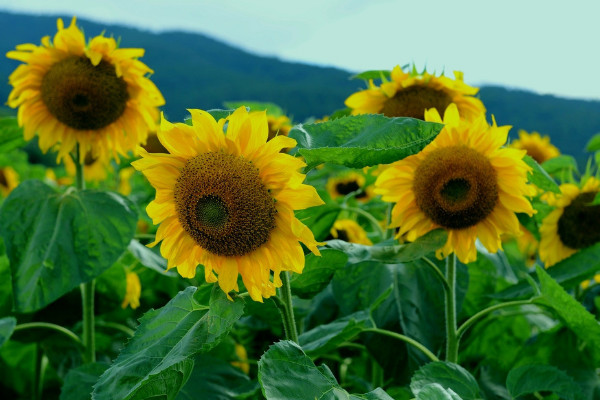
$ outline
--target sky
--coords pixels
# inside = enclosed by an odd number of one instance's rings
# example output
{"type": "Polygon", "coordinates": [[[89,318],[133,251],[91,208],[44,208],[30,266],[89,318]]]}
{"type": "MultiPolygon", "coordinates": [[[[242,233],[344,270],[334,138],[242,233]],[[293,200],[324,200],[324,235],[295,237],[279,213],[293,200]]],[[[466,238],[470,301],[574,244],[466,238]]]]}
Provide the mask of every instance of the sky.
{"type": "Polygon", "coordinates": [[[600,22],[600,0],[505,0],[501,1],[471,0],[257,0],[249,1],[225,0],[0,0],[0,10],[47,15],[72,15],[102,23],[127,25],[155,32],[177,30],[201,33],[256,54],[277,57],[283,60],[338,67],[353,72],[382,69],[390,70],[396,65],[415,64],[420,71],[425,66],[429,72],[444,73],[452,77],[452,71],[462,71],[466,83],[474,86],[499,85],[563,97],[600,100],[600,22]]]}

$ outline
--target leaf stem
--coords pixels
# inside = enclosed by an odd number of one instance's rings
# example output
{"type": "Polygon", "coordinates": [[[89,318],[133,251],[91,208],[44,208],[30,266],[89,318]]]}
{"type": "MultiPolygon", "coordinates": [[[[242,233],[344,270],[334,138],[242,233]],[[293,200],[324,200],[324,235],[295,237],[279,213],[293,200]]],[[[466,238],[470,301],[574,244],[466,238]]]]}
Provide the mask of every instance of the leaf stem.
{"type": "Polygon", "coordinates": [[[446,278],[442,272],[433,261],[426,257],[422,257],[423,261],[425,261],[434,271],[438,276],[443,286],[445,291],[449,291],[449,286],[448,282],[446,278]]]}
{"type": "Polygon", "coordinates": [[[96,320],[95,325],[95,326],[100,327],[111,328],[119,331],[123,333],[129,337],[133,337],[135,333],[136,332],[132,329],[122,324],[117,323],[108,321],[104,321],[96,320]]]}
{"type": "Polygon", "coordinates": [[[423,352],[431,361],[440,361],[430,350],[428,350],[425,346],[419,342],[409,337],[395,332],[377,328],[368,328],[362,332],[372,332],[377,333],[395,338],[403,341],[409,344],[423,352]]]}
{"type": "Polygon", "coordinates": [[[281,290],[283,307],[285,312],[282,313],[284,325],[284,327],[287,326],[286,333],[287,339],[294,341],[296,343],[298,343],[298,336],[296,324],[294,315],[292,299],[290,279],[288,270],[281,273],[282,284],[281,290]]]}
{"type": "Polygon", "coordinates": [[[516,306],[531,304],[536,299],[534,298],[526,300],[519,300],[502,303],[494,305],[480,311],[472,316],[459,327],[456,332],[458,341],[467,330],[480,319],[492,312],[504,308],[516,306]]]}
{"type": "Polygon", "coordinates": [[[355,207],[350,207],[346,205],[339,205],[340,209],[350,212],[353,212],[362,216],[368,220],[371,224],[374,229],[379,234],[380,240],[384,240],[386,237],[386,235],[379,223],[371,214],[359,208],[355,207]]]}
{"type": "Polygon", "coordinates": [[[73,332],[68,329],[58,325],[52,323],[42,322],[33,322],[27,323],[17,325],[12,332],[16,332],[20,330],[33,329],[39,328],[50,329],[60,332],[69,337],[74,341],[77,345],[82,346],[83,344],[80,338],[73,332]]]}
{"type": "Polygon", "coordinates": [[[458,363],[458,342],[456,316],[456,296],[455,292],[456,282],[456,256],[454,252],[446,258],[446,280],[448,287],[445,293],[446,346],[446,362],[458,363]]]}

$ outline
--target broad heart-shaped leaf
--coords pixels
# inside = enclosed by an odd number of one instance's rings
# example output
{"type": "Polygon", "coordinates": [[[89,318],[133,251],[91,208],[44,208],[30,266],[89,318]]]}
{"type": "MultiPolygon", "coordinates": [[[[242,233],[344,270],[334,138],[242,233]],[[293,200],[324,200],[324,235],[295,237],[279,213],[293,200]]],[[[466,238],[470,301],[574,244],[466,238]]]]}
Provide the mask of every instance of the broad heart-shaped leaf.
{"type": "Polygon", "coordinates": [[[13,317],[5,317],[0,319],[0,347],[9,339],[13,332],[16,325],[16,319],[13,317]]]}
{"type": "Polygon", "coordinates": [[[194,400],[200,398],[215,400],[229,400],[245,392],[251,382],[247,375],[227,362],[218,358],[208,355],[201,355],[195,358],[194,367],[189,379],[177,396],[175,400],[194,400]]]}
{"type": "Polygon", "coordinates": [[[93,389],[93,385],[97,382],[100,376],[105,372],[109,365],[102,363],[92,363],[90,364],[85,364],[70,370],[64,378],[64,383],[61,390],[60,400],[89,400],[93,389]]]}
{"type": "Polygon", "coordinates": [[[548,273],[538,266],[536,269],[538,277],[540,281],[542,297],[537,302],[553,308],[569,328],[582,340],[586,343],[586,351],[589,351],[595,361],[595,366],[600,366],[600,325],[593,315],[589,312],[577,301],[562,288],[548,273]]]}
{"type": "Polygon", "coordinates": [[[290,282],[294,294],[301,298],[311,298],[325,288],[332,278],[336,270],[345,266],[348,259],[347,255],[340,251],[332,249],[323,249],[320,256],[316,256],[311,253],[306,256],[305,265],[302,274],[293,274],[290,282]]]}
{"type": "Polygon", "coordinates": [[[388,164],[419,152],[437,136],[444,125],[410,118],[389,118],[382,115],[355,115],[315,124],[296,125],[290,132],[289,136],[297,140],[299,153],[304,157],[309,169],[324,162],[355,168],[360,168],[382,164],[388,164]]]}
{"type": "Polygon", "coordinates": [[[471,400],[482,399],[476,379],[466,370],[457,364],[441,361],[429,363],[420,368],[413,376],[411,380],[410,387],[414,394],[419,398],[425,399],[427,397],[418,397],[419,393],[426,387],[431,384],[437,383],[445,389],[450,389],[459,396],[462,400],[471,400]]]}
{"type": "Polygon", "coordinates": [[[133,240],[129,243],[128,248],[129,252],[144,266],[161,274],[173,277],[180,276],[174,270],[169,271],[167,269],[167,260],[160,255],[156,253],[136,240],[133,240]]]}
{"type": "Polygon", "coordinates": [[[23,146],[26,142],[23,137],[23,130],[18,125],[16,117],[5,117],[0,119],[0,153],[5,153],[15,149],[23,146]]]}
{"type": "Polygon", "coordinates": [[[111,266],[123,252],[135,233],[137,214],[132,203],[124,197],[115,193],[91,190],[59,192],[38,180],[27,180],[12,191],[0,209],[0,233],[3,237],[11,266],[15,310],[19,312],[30,312],[42,308],[84,282],[89,282],[111,266]]]}
{"type": "Polygon", "coordinates": [[[441,384],[433,383],[425,386],[418,393],[415,398],[417,400],[464,400],[459,396],[451,389],[447,389],[440,385],[441,384]]]}
{"type": "Polygon", "coordinates": [[[560,193],[560,189],[556,183],[540,165],[531,157],[526,155],[523,159],[526,163],[526,164],[532,168],[532,170],[528,175],[529,182],[533,183],[537,187],[546,191],[550,191],[556,193],[560,193]]]}
{"type": "Polygon", "coordinates": [[[325,240],[330,234],[331,227],[332,227],[341,211],[340,207],[337,205],[327,205],[319,206],[297,211],[295,212],[295,216],[307,226],[313,233],[316,240],[321,241],[325,240]]]}
{"type": "Polygon", "coordinates": [[[160,309],[147,312],[142,318],[134,336],[94,387],[93,399],[98,400],[121,399],[119,400],[156,398],[175,399],[176,395],[186,382],[192,372],[195,356],[208,351],[218,344],[228,333],[233,325],[243,315],[244,303],[240,297],[231,302],[216,285],[212,292],[208,306],[201,303],[198,298],[201,292],[195,287],[188,287],[160,309]]]}
{"type": "Polygon", "coordinates": [[[357,336],[366,329],[375,327],[374,326],[368,311],[361,311],[334,321],[328,324],[318,326],[300,335],[299,342],[303,349],[310,357],[314,357],[328,353],[336,349],[339,344],[353,340],[357,336]]]}
{"type": "MultiPolygon", "coordinates": [[[[554,265],[546,271],[555,281],[561,284],[564,288],[569,289],[577,286],[584,280],[591,279],[600,268],[600,243],[597,243],[574,254],[568,258],[554,265]]],[[[490,296],[494,298],[506,300],[513,300],[517,298],[523,298],[531,296],[533,292],[531,285],[527,282],[522,282],[490,296]]]]}
{"type": "Polygon", "coordinates": [[[351,395],[339,385],[332,373],[325,365],[318,368],[296,343],[289,341],[281,341],[273,345],[269,349],[261,358],[258,365],[258,377],[261,384],[263,394],[267,400],[305,400],[309,399],[330,400],[344,399],[353,400],[361,399],[376,400],[393,400],[383,390],[379,389],[363,395],[351,395]]]}
{"type": "Polygon", "coordinates": [[[351,243],[340,240],[331,240],[326,242],[327,246],[342,251],[348,255],[348,261],[352,263],[357,263],[363,261],[376,261],[388,263],[397,263],[408,262],[419,259],[424,256],[442,247],[445,243],[447,239],[447,231],[440,229],[430,232],[413,242],[399,245],[386,245],[378,244],[371,246],[351,243]]]}
{"type": "Polygon", "coordinates": [[[584,396],[580,386],[568,375],[564,372],[553,366],[547,365],[525,365],[511,370],[508,374],[506,382],[507,389],[513,398],[518,398],[524,395],[544,391],[549,391],[559,395],[561,399],[570,400],[584,400],[584,396]]]}
{"type": "Polygon", "coordinates": [[[561,155],[545,161],[541,165],[543,168],[549,175],[557,177],[566,176],[570,176],[572,171],[578,172],[577,162],[574,157],[567,155],[561,155]]]}

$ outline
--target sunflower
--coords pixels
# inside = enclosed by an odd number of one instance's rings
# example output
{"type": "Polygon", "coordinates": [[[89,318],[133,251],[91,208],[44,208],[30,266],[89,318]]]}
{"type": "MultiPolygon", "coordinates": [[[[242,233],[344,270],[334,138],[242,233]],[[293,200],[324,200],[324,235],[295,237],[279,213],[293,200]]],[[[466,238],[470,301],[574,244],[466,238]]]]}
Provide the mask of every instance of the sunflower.
{"type": "Polygon", "coordinates": [[[270,140],[276,136],[283,135],[287,136],[292,126],[290,119],[287,116],[283,115],[276,116],[272,115],[267,115],[268,129],[269,129],[268,138],[267,140],[270,140]]]}
{"type": "Polygon", "coordinates": [[[8,106],[18,109],[18,124],[24,127],[24,137],[28,140],[38,133],[40,149],[45,152],[56,144],[60,143],[58,158],[62,159],[79,144],[81,159],[90,151],[94,158],[106,160],[112,156],[117,159],[119,154],[123,155],[145,141],[149,130],[155,129],[158,113],[157,107],[165,103],[159,89],[145,76],[153,71],[136,58],[144,55],[144,49],[118,48],[115,39],[96,36],[86,45],[84,34],[77,28],[74,17],[70,26],[66,29],[61,18],[57,22],[58,31],[52,42],[48,36],[42,38],[41,45],[27,44],[18,45],[15,51],[9,51],[6,57],[24,62],[8,78],[13,88],[8,99],[8,106]]]}
{"type": "Polygon", "coordinates": [[[412,241],[436,228],[445,228],[448,232],[448,239],[443,248],[438,251],[438,257],[444,257],[454,252],[463,263],[475,261],[477,254],[475,244],[477,237],[489,251],[495,252],[501,248],[500,236],[504,233],[520,234],[519,222],[514,212],[521,212],[531,215],[535,212],[526,197],[534,194],[535,190],[527,184],[527,173],[530,169],[522,159],[525,154],[524,150],[500,148],[506,141],[510,126],[498,127],[494,121],[492,126],[488,125],[483,115],[471,122],[461,121],[457,106],[453,104],[446,109],[443,122],[435,108],[428,111],[425,116],[427,121],[442,122],[446,125],[437,137],[419,153],[394,163],[379,175],[375,184],[375,194],[381,194],[384,201],[395,202],[392,212],[391,227],[400,227],[396,237],[406,234],[406,239],[412,241]]]}
{"type": "Polygon", "coordinates": [[[333,238],[343,240],[348,242],[353,243],[368,245],[372,245],[371,240],[367,236],[366,232],[356,221],[349,219],[340,219],[336,220],[333,226],[330,231],[330,233],[333,238]]]}
{"type": "Polygon", "coordinates": [[[286,270],[301,273],[304,266],[304,255],[299,240],[315,254],[320,254],[312,232],[294,216],[294,211],[318,205],[323,203],[314,188],[302,183],[306,176],[296,171],[306,165],[301,161],[279,150],[296,146],[296,140],[280,135],[267,142],[268,132],[267,119],[264,112],[247,113],[245,107],[240,107],[226,119],[216,120],[203,110],[190,110],[193,125],[171,124],[163,118],[157,137],[171,154],[152,154],[140,149],[143,158],[131,164],[142,172],[157,190],[156,198],[146,208],[155,225],[160,223],[152,247],[162,240],[161,253],[168,261],[168,268],[176,267],[181,276],[190,278],[195,276],[197,264],[203,264],[206,282],[217,282],[225,293],[238,289],[237,279],[239,274],[252,299],[258,301],[275,294],[275,288],[281,286],[280,272],[286,270]],[[227,133],[222,132],[227,121],[227,133]]]}
{"type": "Polygon", "coordinates": [[[326,184],[326,189],[333,200],[340,197],[344,197],[354,192],[358,192],[354,197],[358,200],[365,202],[369,200],[373,197],[373,192],[371,187],[365,187],[365,177],[359,173],[354,172],[350,172],[329,178],[326,184]]]}
{"type": "Polygon", "coordinates": [[[19,183],[19,177],[17,173],[13,168],[9,166],[0,167],[0,195],[3,197],[7,197],[13,189],[17,187],[19,183]]]}
{"type": "Polygon", "coordinates": [[[509,146],[513,148],[526,150],[528,155],[532,157],[534,160],[540,164],[545,161],[560,155],[560,150],[550,143],[550,138],[547,136],[542,136],[537,132],[533,132],[530,134],[524,130],[519,130],[519,139],[514,140],[509,146]]]}
{"type": "Polygon", "coordinates": [[[140,304],[141,286],[140,280],[138,276],[135,272],[126,272],[126,293],[121,306],[124,310],[128,305],[133,309],[138,308],[140,304]]]}
{"type": "Polygon", "coordinates": [[[478,89],[463,83],[463,74],[458,71],[454,72],[455,80],[442,76],[437,77],[426,72],[419,74],[414,71],[406,74],[399,66],[395,66],[391,73],[391,81],[384,81],[379,88],[369,80],[369,88],[353,94],[347,98],[345,102],[346,106],[352,109],[352,114],[379,113],[389,117],[411,117],[423,120],[426,109],[435,108],[441,116],[450,103],[454,103],[458,108],[461,117],[468,120],[472,120],[485,112],[485,107],[479,99],[473,96],[477,93],[478,89]]]}
{"type": "MultiPolygon", "coordinates": [[[[84,177],[87,182],[100,182],[106,180],[108,173],[108,169],[110,164],[109,160],[96,158],[92,155],[92,152],[87,152],[83,159],[83,172],[84,177]]],[[[76,165],[70,154],[67,154],[63,159],[65,169],[68,175],[72,177],[76,177],[76,165]]]]}
{"type": "Polygon", "coordinates": [[[596,243],[600,242],[600,205],[589,205],[600,190],[600,180],[590,176],[583,184],[581,188],[574,184],[570,183],[560,185],[560,194],[546,198],[549,205],[555,207],[544,219],[540,228],[540,259],[544,262],[545,266],[549,267],[579,251],[596,243]]]}

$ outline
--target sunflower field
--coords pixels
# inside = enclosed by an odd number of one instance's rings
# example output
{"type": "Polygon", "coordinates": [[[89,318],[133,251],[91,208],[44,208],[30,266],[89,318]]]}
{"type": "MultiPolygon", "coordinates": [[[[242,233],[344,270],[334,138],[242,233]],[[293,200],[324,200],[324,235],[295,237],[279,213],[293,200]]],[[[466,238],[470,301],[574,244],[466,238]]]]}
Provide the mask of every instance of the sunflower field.
{"type": "Polygon", "coordinates": [[[350,94],[339,110],[325,110],[318,120],[294,121],[273,103],[223,101],[223,109],[190,109],[185,121],[171,121],[159,112],[166,100],[151,79],[152,69],[143,62],[144,49],[120,47],[113,37],[86,38],[74,17],[68,27],[59,18],[56,32],[35,44],[17,44],[5,57],[22,62],[8,78],[12,90],[6,102],[17,115],[0,118],[0,397],[4,399],[119,400],[138,399],[401,400],[550,399],[584,400],[600,398],[600,134],[589,139],[590,161],[582,168],[538,132],[519,131],[519,140],[508,141],[509,126],[499,126],[459,71],[450,76],[432,74],[409,65],[355,75],[366,89],[350,94]]]}

